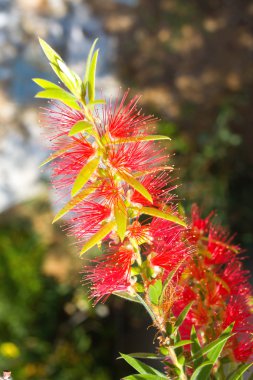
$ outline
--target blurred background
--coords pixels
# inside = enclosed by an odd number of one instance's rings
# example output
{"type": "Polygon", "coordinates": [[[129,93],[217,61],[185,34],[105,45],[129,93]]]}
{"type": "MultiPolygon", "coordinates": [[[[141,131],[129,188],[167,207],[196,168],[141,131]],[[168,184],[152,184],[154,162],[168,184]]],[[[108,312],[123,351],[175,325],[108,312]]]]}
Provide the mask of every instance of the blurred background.
{"type": "Polygon", "coordinates": [[[99,36],[100,57],[98,69],[98,89],[103,87],[105,95],[114,97],[119,88],[132,88],[132,93],[142,93],[142,106],[146,113],[154,113],[160,118],[159,133],[166,134],[173,138],[170,146],[180,187],[178,192],[188,212],[193,202],[199,203],[205,214],[215,208],[221,221],[237,234],[236,241],[245,248],[248,269],[253,261],[253,105],[253,2],[244,0],[106,0],[0,0],[0,234],[0,373],[6,367],[11,369],[15,380],[27,379],[44,380],[117,380],[129,371],[127,366],[115,360],[119,352],[152,351],[152,332],[143,310],[112,297],[107,304],[93,308],[88,300],[86,289],[80,284],[83,262],[79,259],[74,245],[61,230],[60,225],[51,225],[54,209],[53,202],[54,196],[50,189],[48,175],[38,169],[39,164],[48,154],[42,144],[39,125],[39,107],[47,104],[33,98],[38,88],[30,79],[37,76],[55,81],[38,43],[37,36],[47,40],[80,75],[84,70],[84,61],[92,41],[99,36]]]}

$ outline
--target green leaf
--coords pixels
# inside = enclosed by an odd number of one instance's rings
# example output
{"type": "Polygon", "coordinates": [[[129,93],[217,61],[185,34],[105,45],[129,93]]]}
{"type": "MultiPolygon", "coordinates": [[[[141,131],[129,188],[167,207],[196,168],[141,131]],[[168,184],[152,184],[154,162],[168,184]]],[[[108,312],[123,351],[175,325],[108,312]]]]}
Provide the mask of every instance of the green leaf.
{"type": "MultiPolygon", "coordinates": [[[[193,356],[197,355],[195,354],[200,351],[201,347],[200,343],[198,339],[196,331],[194,325],[192,325],[191,334],[191,336],[190,337],[193,343],[191,345],[191,355],[193,356]]],[[[194,368],[196,368],[202,363],[203,359],[203,358],[199,357],[201,358],[195,360],[193,364],[194,364],[194,368]]]]}
{"type": "Polygon", "coordinates": [[[166,377],[162,377],[157,375],[145,374],[138,374],[134,375],[130,375],[126,377],[123,378],[123,380],[161,380],[165,378],[167,379],[166,377]]]}
{"type": "Polygon", "coordinates": [[[127,211],[126,206],[123,200],[119,197],[116,201],[114,205],[114,213],[117,226],[117,232],[119,236],[121,241],[123,241],[125,236],[127,225],[127,211]]]}
{"type": "Polygon", "coordinates": [[[100,157],[96,157],[91,160],[82,168],[77,176],[72,188],[71,195],[73,196],[77,194],[90,178],[97,168],[100,161],[100,157]]]}
{"type": "Polygon", "coordinates": [[[59,86],[55,84],[54,83],[44,79],[38,78],[33,78],[32,80],[38,85],[42,88],[45,89],[61,89],[61,90],[63,89],[59,86]]]}
{"type": "Polygon", "coordinates": [[[93,54],[96,44],[98,40],[98,39],[99,38],[95,39],[90,49],[87,59],[86,65],[86,69],[84,79],[84,84],[86,85],[88,81],[90,71],[90,67],[93,54]]]}
{"type": "Polygon", "coordinates": [[[137,142],[146,141],[166,140],[171,140],[169,137],[160,135],[151,135],[147,136],[134,136],[125,138],[115,139],[114,140],[109,142],[109,144],[117,144],[137,142]]]}
{"type": "Polygon", "coordinates": [[[139,353],[132,353],[127,355],[130,356],[134,358],[141,359],[147,359],[158,360],[162,360],[163,358],[163,356],[160,356],[156,354],[152,353],[143,353],[137,352],[139,353]]]}
{"type": "Polygon", "coordinates": [[[197,368],[196,368],[192,375],[190,379],[193,380],[202,380],[207,379],[210,377],[206,377],[206,373],[210,373],[211,370],[213,366],[213,363],[209,361],[207,361],[203,363],[197,368]]]}
{"type": "Polygon", "coordinates": [[[123,380],[158,380],[167,379],[167,377],[155,375],[149,374],[138,374],[134,375],[130,375],[126,377],[123,378],[123,380]]]}
{"type": "Polygon", "coordinates": [[[88,91],[89,101],[93,102],[95,98],[95,86],[96,74],[96,70],[98,54],[99,50],[97,50],[94,54],[94,55],[91,62],[89,74],[88,79],[88,91]]]}
{"type": "Polygon", "coordinates": [[[141,303],[137,297],[126,292],[114,292],[113,294],[117,296],[126,300],[138,303],[141,303]]]}
{"type": "Polygon", "coordinates": [[[185,227],[187,227],[186,223],[179,218],[174,215],[167,213],[152,207],[142,207],[140,211],[142,213],[140,214],[145,214],[156,217],[164,219],[175,223],[181,225],[185,227]]]}
{"type": "Polygon", "coordinates": [[[152,203],[153,202],[151,194],[148,191],[144,186],[131,175],[121,171],[118,171],[118,175],[126,182],[137,191],[145,198],[152,203]]]}
{"type": "Polygon", "coordinates": [[[176,348],[191,344],[192,342],[192,340],[182,340],[173,345],[173,348],[176,348]]]}
{"type": "Polygon", "coordinates": [[[207,353],[207,357],[211,362],[215,363],[216,361],[219,357],[226,343],[230,336],[233,329],[234,323],[233,323],[227,327],[221,334],[219,339],[223,338],[223,337],[227,338],[224,340],[222,339],[220,343],[216,345],[210,350],[207,353]]]}
{"type": "Polygon", "coordinates": [[[71,129],[69,133],[69,136],[72,136],[78,133],[85,132],[89,133],[91,134],[93,130],[93,124],[90,122],[82,120],[83,121],[78,121],[71,129]]]}
{"type": "Polygon", "coordinates": [[[177,329],[179,328],[184,321],[186,317],[192,306],[193,302],[190,302],[182,311],[179,315],[177,319],[176,320],[174,327],[177,329]]]}
{"type": "Polygon", "coordinates": [[[228,380],[240,380],[242,376],[253,364],[253,363],[246,363],[241,365],[234,371],[229,375],[228,380]]]}
{"type": "Polygon", "coordinates": [[[235,334],[231,334],[231,327],[233,324],[229,326],[228,326],[218,338],[200,349],[200,350],[196,352],[191,361],[199,358],[206,354],[210,353],[211,354],[207,356],[210,357],[215,357],[217,354],[216,348],[218,351],[223,343],[225,344],[229,338],[233,336],[235,334]]]}
{"type": "Polygon", "coordinates": [[[151,169],[143,171],[139,171],[132,175],[136,178],[138,178],[146,175],[149,174],[155,173],[161,171],[168,170],[172,171],[174,168],[171,166],[162,166],[158,167],[152,168],[151,169]]]}
{"type": "Polygon", "coordinates": [[[163,378],[167,378],[161,372],[150,366],[145,364],[138,360],[128,355],[120,353],[121,357],[132,367],[140,374],[149,374],[161,376],[163,378]]]}
{"type": "Polygon", "coordinates": [[[102,104],[106,104],[106,101],[103,99],[98,99],[93,101],[92,101],[87,104],[86,107],[90,108],[96,106],[94,105],[102,104]]]}
{"type": "Polygon", "coordinates": [[[101,182],[102,181],[98,181],[94,184],[93,184],[89,187],[81,191],[66,204],[55,216],[52,223],[54,223],[67,213],[72,209],[78,204],[85,199],[85,198],[96,190],[101,182]]]}
{"type": "Polygon", "coordinates": [[[80,255],[82,255],[87,251],[98,243],[100,242],[112,231],[116,224],[115,221],[111,221],[111,222],[106,223],[99,231],[95,233],[91,239],[85,243],[81,250],[80,255]]]}
{"type": "Polygon", "coordinates": [[[45,54],[50,62],[50,64],[52,68],[56,74],[60,79],[73,94],[79,96],[81,92],[81,84],[82,84],[81,80],[76,73],[69,69],[59,54],[51,48],[51,46],[41,39],[39,39],[40,44],[45,54]]]}
{"type": "Polygon", "coordinates": [[[47,89],[39,92],[34,96],[37,98],[54,99],[58,100],[62,102],[73,109],[80,110],[80,106],[77,103],[74,97],[69,93],[59,87],[60,88],[53,88],[47,89]]]}
{"type": "Polygon", "coordinates": [[[45,160],[40,164],[40,168],[41,167],[55,159],[58,158],[67,152],[74,147],[74,143],[72,143],[66,146],[66,147],[59,150],[52,154],[45,160]]]}
{"type": "Polygon", "coordinates": [[[159,304],[159,300],[162,293],[162,281],[160,279],[155,282],[155,283],[150,285],[149,288],[149,298],[151,302],[155,305],[157,305],[159,304]]]}

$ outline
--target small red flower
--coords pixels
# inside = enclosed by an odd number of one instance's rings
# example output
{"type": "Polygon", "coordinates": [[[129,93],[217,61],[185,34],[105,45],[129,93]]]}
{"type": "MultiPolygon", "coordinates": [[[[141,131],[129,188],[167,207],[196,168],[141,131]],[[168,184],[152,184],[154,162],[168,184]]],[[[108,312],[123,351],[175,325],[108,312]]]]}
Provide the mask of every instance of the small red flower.
{"type": "Polygon", "coordinates": [[[112,253],[98,257],[91,261],[96,265],[85,267],[84,270],[85,275],[83,280],[90,283],[91,295],[90,293],[91,298],[95,298],[95,303],[99,302],[100,300],[104,301],[114,292],[122,291],[126,291],[130,285],[130,268],[134,253],[131,249],[122,246],[112,253]]]}

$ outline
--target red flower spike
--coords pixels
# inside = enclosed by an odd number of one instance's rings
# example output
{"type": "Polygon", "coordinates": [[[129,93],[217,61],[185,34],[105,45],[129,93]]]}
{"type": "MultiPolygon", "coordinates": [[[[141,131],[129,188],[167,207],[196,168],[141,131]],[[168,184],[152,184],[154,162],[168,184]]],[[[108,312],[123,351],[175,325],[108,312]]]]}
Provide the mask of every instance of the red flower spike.
{"type": "Polygon", "coordinates": [[[252,362],[253,360],[253,341],[251,336],[249,335],[244,334],[239,338],[242,340],[236,343],[235,344],[235,348],[233,349],[233,353],[236,361],[245,363],[246,362],[252,362]]]}
{"type": "Polygon", "coordinates": [[[134,256],[134,252],[126,247],[122,246],[116,252],[101,256],[92,261],[96,266],[89,266],[84,268],[84,281],[91,284],[91,298],[95,298],[95,304],[101,300],[104,301],[114,292],[122,291],[126,291],[130,285],[130,268],[132,260],[134,256]]]}
{"type": "MultiPolygon", "coordinates": [[[[142,135],[150,134],[151,129],[153,124],[158,120],[151,115],[147,116],[142,114],[140,109],[137,108],[140,96],[136,96],[127,103],[127,98],[130,91],[126,91],[121,100],[117,99],[113,105],[110,100],[107,105],[103,106],[102,117],[102,123],[97,123],[97,130],[102,136],[107,130],[113,138],[118,138],[142,135]]],[[[97,118],[100,119],[99,111],[97,113],[97,118]]]]}

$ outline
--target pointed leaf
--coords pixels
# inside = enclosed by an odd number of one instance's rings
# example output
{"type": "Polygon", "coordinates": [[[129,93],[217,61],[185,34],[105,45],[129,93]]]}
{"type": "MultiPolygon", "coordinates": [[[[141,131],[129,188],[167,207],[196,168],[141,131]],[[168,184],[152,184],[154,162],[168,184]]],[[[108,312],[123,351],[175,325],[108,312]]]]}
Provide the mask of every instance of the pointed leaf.
{"type": "Polygon", "coordinates": [[[62,102],[73,109],[80,110],[80,106],[77,103],[74,97],[69,93],[59,87],[60,88],[50,88],[39,92],[34,96],[37,98],[54,99],[58,100],[62,102]]]}
{"type": "Polygon", "coordinates": [[[210,350],[207,353],[207,357],[211,362],[215,363],[216,361],[219,357],[226,343],[230,336],[233,329],[234,323],[232,324],[226,328],[220,336],[220,338],[225,337],[227,337],[227,339],[223,340],[218,344],[210,350]]]}
{"type": "Polygon", "coordinates": [[[87,58],[86,67],[85,75],[84,79],[84,83],[85,85],[88,81],[90,69],[91,62],[93,54],[96,44],[98,40],[98,39],[99,38],[95,39],[91,47],[87,58]]]}
{"type": "Polygon", "coordinates": [[[213,363],[208,361],[207,361],[203,363],[197,368],[196,369],[192,375],[190,379],[193,380],[202,380],[207,379],[210,377],[207,375],[207,378],[205,374],[209,374],[213,366],[213,363]]]}
{"type": "Polygon", "coordinates": [[[106,101],[103,99],[98,99],[93,101],[92,101],[87,104],[86,107],[90,108],[96,106],[94,105],[102,104],[106,104],[106,101]]]}
{"type": "Polygon", "coordinates": [[[149,298],[151,302],[155,305],[157,305],[159,304],[159,300],[162,293],[162,281],[160,279],[155,282],[155,283],[150,285],[148,290],[149,292],[149,298]]]}
{"type": "Polygon", "coordinates": [[[177,318],[174,326],[176,327],[174,328],[179,328],[184,321],[186,317],[192,306],[193,302],[190,302],[182,311],[179,315],[178,318],[177,318]]]}
{"type": "Polygon", "coordinates": [[[45,89],[58,89],[62,90],[63,89],[59,86],[55,84],[54,83],[44,79],[38,78],[33,78],[32,80],[38,85],[42,88],[45,89]]]}
{"type": "Polygon", "coordinates": [[[176,348],[191,344],[193,342],[190,340],[182,340],[173,345],[173,348],[176,348]]]}
{"type": "Polygon", "coordinates": [[[54,223],[71,210],[78,204],[85,199],[85,198],[96,190],[101,182],[99,181],[95,182],[97,183],[91,184],[92,185],[85,189],[84,189],[81,191],[66,204],[55,216],[52,223],[54,223]]]}
{"type": "Polygon", "coordinates": [[[137,352],[139,353],[132,353],[127,355],[130,356],[134,358],[140,359],[144,359],[161,360],[165,358],[162,356],[160,356],[154,353],[141,353],[137,352]]]}
{"type": "Polygon", "coordinates": [[[123,380],[158,380],[167,379],[167,377],[149,374],[137,374],[135,375],[130,375],[126,377],[123,378],[123,380]]]}
{"type": "Polygon", "coordinates": [[[47,42],[40,38],[39,37],[39,41],[42,48],[45,54],[50,62],[56,62],[58,58],[59,59],[63,60],[62,59],[58,53],[53,49],[52,49],[50,45],[46,43],[47,42]]]}
{"type": "Polygon", "coordinates": [[[55,159],[61,156],[74,147],[74,143],[72,143],[66,146],[66,147],[59,150],[52,154],[45,160],[40,164],[40,168],[41,167],[55,159]]]}
{"type": "Polygon", "coordinates": [[[95,86],[96,74],[96,70],[98,54],[99,50],[97,50],[94,54],[92,59],[91,62],[88,79],[88,91],[89,101],[91,101],[93,102],[95,98],[95,86]]]}
{"type": "Polygon", "coordinates": [[[84,132],[91,133],[92,133],[93,129],[93,124],[87,121],[81,120],[83,121],[78,121],[71,129],[69,133],[69,136],[72,136],[78,133],[84,132]]]}
{"type": "Polygon", "coordinates": [[[97,168],[100,161],[100,157],[96,157],[91,160],[82,168],[77,176],[72,188],[71,195],[73,196],[77,194],[90,178],[97,168]]]}
{"type": "Polygon", "coordinates": [[[151,207],[142,207],[141,212],[141,214],[145,214],[156,217],[164,219],[175,223],[184,226],[182,227],[187,227],[186,223],[182,220],[176,216],[172,214],[166,213],[158,209],[151,207]]]}
{"type": "Polygon", "coordinates": [[[218,349],[223,342],[224,342],[224,345],[227,341],[227,340],[235,334],[231,334],[230,330],[231,326],[231,324],[229,327],[224,330],[222,334],[215,340],[203,347],[197,352],[196,352],[191,361],[194,360],[195,360],[210,352],[210,357],[213,357],[213,355],[217,355],[216,350],[217,347],[218,349]]]}
{"type": "Polygon", "coordinates": [[[136,178],[137,178],[150,174],[155,173],[161,171],[167,170],[171,170],[175,169],[171,166],[162,166],[158,167],[152,168],[151,169],[143,171],[139,171],[132,175],[136,178]]]}
{"type": "Polygon", "coordinates": [[[109,144],[117,144],[137,142],[146,141],[166,140],[171,140],[169,137],[160,135],[151,135],[147,136],[135,136],[124,138],[115,139],[115,140],[109,142],[109,144]]]}
{"type": "Polygon", "coordinates": [[[128,294],[130,293],[124,292],[114,292],[113,294],[117,296],[126,300],[138,303],[140,303],[139,299],[136,296],[132,295],[128,294]]]}
{"type": "Polygon", "coordinates": [[[123,200],[119,197],[114,205],[114,212],[115,218],[117,225],[117,232],[119,236],[121,241],[123,241],[125,236],[127,225],[127,211],[126,206],[123,200]]]}
{"type": "Polygon", "coordinates": [[[135,375],[130,375],[126,377],[123,378],[123,380],[159,380],[168,379],[167,377],[163,376],[154,375],[150,374],[137,374],[135,375]]]}
{"type": "Polygon", "coordinates": [[[140,374],[151,374],[160,376],[163,378],[167,378],[161,372],[150,366],[145,364],[138,360],[128,355],[120,353],[121,357],[132,367],[140,374]]]}
{"type": "Polygon", "coordinates": [[[241,379],[243,374],[253,365],[253,363],[247,363],[240,365],[234,372],[229,375],[228,380],[239,380],[241,379]]]}
{"type": "MultiPolygon", "coordinates": [[[[191,331],[191,336],[190,336],[193,343],[191,345],[191,355],[193,356],[198,352],[200,351],[201,347],[194,325],[193,324],[191,331]]],[[[201,358],[197,359],[193,362],[194,368],[194,369],[196,368],[202,363],[203,359],[203,358],[199,357],[201,358]]]]}
{"type": "Polygon", "coordinates": [[[151,194],[148,191],[143,185],[132,176],[130,174],[126,174],[125,172],[118,171],[118,175],[126,182],[137,191],[145,198],[152,203],[153,202],[151,194]]]}
{"type": "Polygon", "coordinates": [[[91,239],[85,243],[81,250],[80,255],[82,255],[87,251],[98,243],[100,242],[112,231],[116,224],[115,221],[111,221],[111,222],[106,223],[99,231],[95,233],[91,239]]]}

